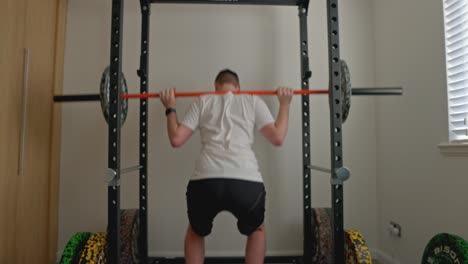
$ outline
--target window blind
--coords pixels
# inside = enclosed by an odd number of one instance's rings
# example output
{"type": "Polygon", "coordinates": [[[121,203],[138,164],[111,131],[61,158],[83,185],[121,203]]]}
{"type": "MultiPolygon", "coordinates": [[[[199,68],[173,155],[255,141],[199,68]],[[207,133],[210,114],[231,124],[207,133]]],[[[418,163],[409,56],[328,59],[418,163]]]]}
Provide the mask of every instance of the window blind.
{"type": "Polygon", "coordinates": [[[468,5],[468,0],[443,0],[444,4],[445,32],[446,56],[447,83],[448,95],[449,137],[450,141],[463,141],[468,140],[468,5]]]}

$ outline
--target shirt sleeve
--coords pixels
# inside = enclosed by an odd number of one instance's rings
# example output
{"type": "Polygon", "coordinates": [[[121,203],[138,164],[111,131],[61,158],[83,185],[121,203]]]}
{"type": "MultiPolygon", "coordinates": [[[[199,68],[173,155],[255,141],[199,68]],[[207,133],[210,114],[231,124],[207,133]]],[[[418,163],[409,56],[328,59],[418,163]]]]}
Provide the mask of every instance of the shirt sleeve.
{"type": "Polygon", "coordinates": [[[264,127],[264,126],[275,122],[275,120],[272,115],[268,107],[264,101],[260,98],[256,96],[254,96],[255,125],[258,130],[264,127]]]}
{"type": "Polygon", "coordinates": [[[200,98],[197,98],[190,106],[186,112],[181,122],[180,123],[186,126],[192,130],[193,131],[195,131],[199,126],[200,115],[201,111],[200,102],[200,98]]]}

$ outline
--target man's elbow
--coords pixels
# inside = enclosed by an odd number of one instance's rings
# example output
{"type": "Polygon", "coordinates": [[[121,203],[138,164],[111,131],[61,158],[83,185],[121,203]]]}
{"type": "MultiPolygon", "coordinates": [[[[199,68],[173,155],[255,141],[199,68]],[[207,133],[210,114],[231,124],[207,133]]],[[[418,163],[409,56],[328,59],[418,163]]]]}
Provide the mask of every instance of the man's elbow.
{"type": "Polygon", "coordinates": [[[183,144],[182,140],[181,140],[177,138],[170,138],[170,143],[173,148],[177,148],[183,145],[183,144]]]}
{"type": "Polygon", "coordinates": [[[284,138],[282,137],[274,137],[271,141],[271,143],[275,146],[279,147],[283,145],[284,141],[284,138]]]}

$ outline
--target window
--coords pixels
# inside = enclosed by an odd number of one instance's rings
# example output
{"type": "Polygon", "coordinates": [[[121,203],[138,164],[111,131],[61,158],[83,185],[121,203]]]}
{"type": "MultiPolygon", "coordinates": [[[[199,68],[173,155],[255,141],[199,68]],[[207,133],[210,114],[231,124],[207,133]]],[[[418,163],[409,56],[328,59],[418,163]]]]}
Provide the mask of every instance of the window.
{"type": "Polygon", "coordinates": [[[468,142],[468,0],[443,0],[444,4],[445,30],[446,62],[448,98],[449,138],[450,142],[458,142],[463,141],[468,142]]]}

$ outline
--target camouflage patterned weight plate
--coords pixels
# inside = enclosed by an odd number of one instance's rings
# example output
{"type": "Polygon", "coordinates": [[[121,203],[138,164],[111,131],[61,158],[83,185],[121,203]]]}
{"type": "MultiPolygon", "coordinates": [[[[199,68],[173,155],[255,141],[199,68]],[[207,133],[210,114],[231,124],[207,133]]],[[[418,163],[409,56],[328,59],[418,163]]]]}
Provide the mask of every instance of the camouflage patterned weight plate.
{"type": "Polygon", "coordinates": [[[330,264],[333,262],[332,247],[332,234],[331,221],[329,215],[331,212],[331,208],[314,208],[316,228],[316,231],[318,239],[317,243],[318,245],[318,251],[317,258],[314,263],[326,264],[330,264]]]}
{"type": "Polygon", "coordinates": [[[315,209],[312,209],[312,233],[312,253],[311,251],[312,257],[312,263],[317,263],[319,256],[320,253],[319,248],[319,234],[317,225],[316,220],[315,209]]]}
{"type": "MultiPolygon", "coordinates": [[[[108,66],[104,71],[101,78],[100,89],[101,106],[104,117],[107,123],[109,119],[110,89],[110,69],[108,66]]],[[[123,125],[126,119],[128,112],[128,99],[121,100],[121,125],[123,125]]],[[[124,76],[122,72],[120,80],[120,90],[121,94],[127,94],[128,92],[127,84],[124,76]]]]}
{"type": "Polygon", "coordinates": [[[138,237],[136,236],[137,232],[135,232],[135,226],[137,225],[138,215],[138,210],[134,209],[127,210],[122,210],[121,217],[120,233],[121,245],[121,255],[120,260],[122,264],[134,264],[137,257],[136,258],[137,253],[133,250],[138,249],[137,242],[138,237]]]}
{"type": "Polygon", "coordinates": [[[89,237],[93,234],[89,232],[78,232],[71,237],[64,250],[61,258],[59,264],[70,264],[79,263],[76,261],[78,261],[81,255],[82,250],[89,237]]]}
{"type": "Polygon", "coordinates": [[[352,88],[350,77],[350,72],[346,62],[343,60],[340,61],[341,65],[341,74],[342,96],[342,119],[343,123],[346,121],[350,111],[351,102],[352,88]]]}
{"type": "Polygon", "coordinates": [[[434,236],[429,242],[426,246],[423,255],[422,264],[468,264],[468,243],[462,238],[458,236],[450,234],[445,233],[441,233],[434,236]]]}
{"type": "Polygon", "coordinates": [[[363,236],[358,231],[354,230],[345,230],[345,258],[347,264],[372,264],[372,259],[370,251],[364,240],[363,236]]]}
{"type": "Polygon", "coordinates": [[[139,251],[140,247],[140,238],[139,233],[140,229],[140,225],[139,210],[136,210],[136,216],[135,221],[133,225],[132,232],[132,251],[133,263],[137,264],[140,263],[141,256],[141,252],[139,251]]]}
{"type": "Polygon", "coordinates": [[[79,264],[102,264],[106,263],[105,253],[106,245],[106,233],[96,233],[91,235],[88,240],[82,252],[79,264]]]}

